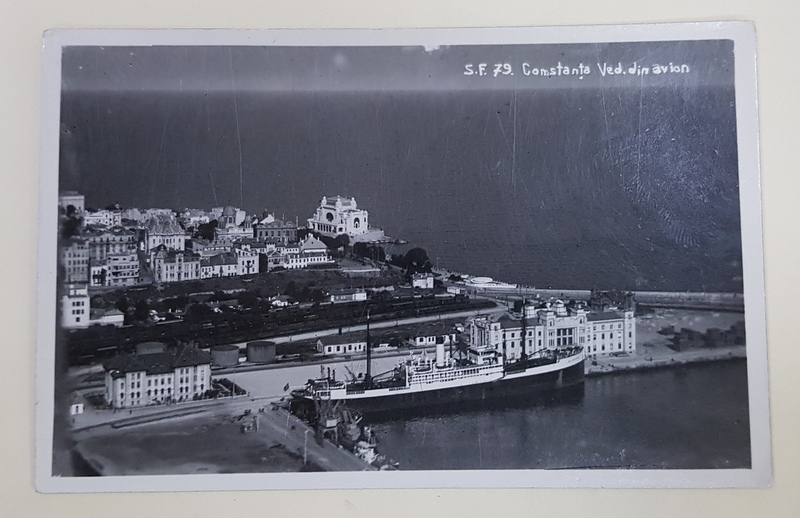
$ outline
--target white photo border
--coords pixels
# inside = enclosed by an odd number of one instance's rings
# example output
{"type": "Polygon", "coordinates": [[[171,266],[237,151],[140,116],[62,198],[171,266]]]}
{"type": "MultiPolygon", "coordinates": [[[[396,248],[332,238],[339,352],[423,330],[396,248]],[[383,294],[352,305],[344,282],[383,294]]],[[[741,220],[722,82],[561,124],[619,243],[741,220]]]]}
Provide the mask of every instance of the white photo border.
{"type": "Polygon", "coordinates": [[[36,412],[36,490],[49,493],[159,491],[186,491],[385,488],[667,488],[767,487],[772,480],[761,199],[759,164],[755,28],[750,22],[699,23],[529,28],[337,30],[55,30],[44,34],[41,106],[41,134],[37,322],[36,412]],[[642,42],[733,39],[735,58],[735,88],[746,333],[748,338],[747,365],[751,452],[751,469],[672,470],[492,470],[490,478],[478,476],[482,471],[398,471],[392,472],[188,475],[85,477],[52,477],[55,370],[56,275],[57,255],[56,245],[62,48],[69,46],[257,46],[385,46],[494,45],[578,43],[642,42]]]}

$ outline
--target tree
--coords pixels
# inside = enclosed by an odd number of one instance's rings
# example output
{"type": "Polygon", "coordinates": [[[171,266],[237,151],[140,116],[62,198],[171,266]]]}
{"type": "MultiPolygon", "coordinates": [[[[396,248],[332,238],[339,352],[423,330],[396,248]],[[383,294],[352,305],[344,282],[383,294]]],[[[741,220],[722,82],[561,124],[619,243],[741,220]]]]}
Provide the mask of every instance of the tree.
{"type": "Polygon", "coordinates": [[[184,317],[184,322],[196,323],[205,321],[211,318],[214,314],[213,310],[207,305],[200,303],[194,303],[188,308],[184,317]]]}
{"type": "Polygon", "coordinates": [[[391,257],[390,263],[404,269],[406,268],[406,260],[404,256],[399,254],[392,254],[391,257]]]}
{"type": "Polygon", "coordinates": [[[334,244],[336,248],[341,248],[343,249],[350,245],[350,239],[349,235],[345,234],[339,234],[334,240],[334,244]]]}
{"type": "Polygon", "coordinates": [[[199,224],[195,233],[193,237],[204,239],[208,241],[213,241],[215,237],[215,230],[218,226],[218,220],[212,220],[211,222],[199,224]]]}
{"type": "Polygon", "coordinates": [[[368,248],[366,243],[362,242],[358,242],[353,245],[352,251],[354,255],[361,257],[365,257],[368,252],[368,248]]]}
{"type": "Polygon", "coordinates": [[[65,220],[62,220],[61,229],[61,238],[68,239],[78,234],[79,229],[81,225],[81,219],[74,217],[69,217],[65,220]]]}
{"type": "Polygon", "coordinates": [[[137,301],[135,306],[134,313],[134,319],[138,321],[142,321],[146,320],[149,316],[149,312],[150,308],[148,303],[146,299],[142,299],[137,301]]]}
{"type": "Polygon", "coordinates": [[[386,255],[385,251],[383,247],[379,245],[373,245],[372,248],[372,259],[377,262],[382,263],[386,261],[386,255]]]}
{"type": "Polygon", "coordinates": [[[406,274],[410,276],[416,273],[429,273],[432,269],[432,265],[430,261],[426,249],[418,248],[413,248],[408,251],[405,256],[406,274]]]}
{"type": "Polygon", "coordinates": [[[246,308],[251,308],[257,305],[259,301],[258,292],[251,290],[240,293],[238,296],[238,300],[240,305],[246,308]]]}
{"type": "Polygon", "coordinates": [[[129,303],[127,298],[123,295],[116,301],[115,305],[116,309],[117,309],[124,314],[127,314],[129,309],[129,303]]]}

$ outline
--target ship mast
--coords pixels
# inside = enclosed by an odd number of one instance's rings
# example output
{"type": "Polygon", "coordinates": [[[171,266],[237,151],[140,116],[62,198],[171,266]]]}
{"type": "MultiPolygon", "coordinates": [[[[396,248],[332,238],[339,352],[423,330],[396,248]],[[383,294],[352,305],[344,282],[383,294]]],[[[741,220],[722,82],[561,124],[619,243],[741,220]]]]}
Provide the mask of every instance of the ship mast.
{"type": "Polygon", "coordinates": [[[370,321],[369,310],[367,310],[367,316],[366,339],[366,373],[364,381],[365,388],[369,388],[372,384],[371,373],[371,351],[370,328],[370,321]]]}

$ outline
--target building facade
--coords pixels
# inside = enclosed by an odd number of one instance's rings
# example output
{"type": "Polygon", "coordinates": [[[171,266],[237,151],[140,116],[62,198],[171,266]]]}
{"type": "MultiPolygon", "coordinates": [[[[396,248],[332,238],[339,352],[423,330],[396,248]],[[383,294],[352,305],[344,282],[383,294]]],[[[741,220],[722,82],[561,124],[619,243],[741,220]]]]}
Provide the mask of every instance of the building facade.
{"type": "Polygon", "coordinates": [[[186,233],[174,217],[171,212],[169,216],[154,216],[149,219],[146,228],[146,246],[145,251],[148,253],[162,244],[168,249],[181,251],[185,250],[186,233]]]}
{"type": "Polygon", "coordinates": [[[237,275],[247,275],[259,273],[259,254],[257,251],[241,248],[233,248],[237,259],[237,275]]]}
{"type": "Polygon", "coordinates": [[[231,246],[236,242],[240,240],[252,238],[253,236],[253,226],[246,222],[239,226],[234,226],[222,228],[219,227],[214,230],[214,244],[218,246],[231,246]]]}
{"type": "Polygon", "coordinates": [[[323,197],[318,208],[312,217],[308,219],[308,228],[312,231],[330,237],[335,237],[342,234],[347,234],[351,239],[369,232],[369,225],[368,212],[358,208],[355,198],[347,198],[336,195],[332,197],[323,197]]]}
{"type": "Polygon", "coordinates": [[[196,280],[201,278],[201,262],[199,254],[185,251],[168,250],[162,244],[151,255],[151,265],[155,283],[171,282],[177,282],[191,280],[196,280]]]}
{"type": "Polygon", "coordinates": [[[62,242],[59,247],[59,259],[62,270],[63,278],[63,282],[68,283],[89,283],[89,258],[90,260],[89,246],[86,240],[79,238],[72,238],[62,242]]]}
{"type": "Polygon", "coordinates": [[[271,214],[266,214],[261,220],[254,224],[254,237],[261,241],[270,241],[276,243],[286,244],[298,241],[298,228],[295,222],[277,219],[271,214]]]}
{"type": "Polygon", "coordinates": [[[240,209],[233,206],[227,206],[223,207],[218,207],[212,208],[211,213],[213,219],[216,219],[220,228],[231,226],[237,226],[243,223],[246,218],[246,211],[240,209]]]}
{"type": "Polygon", "coordinates": [[[209,257],[202,257],[200,265],[201,273],[201,279],[220,277],[238,276],[239,261],[235,253],[231,252],[225,252],[209,257]]]}
{"type": "Polygon", "coordinates": [[[113,211],[104,209],[92,212],[85,212],[83,215],[83,225],[88,226],[90,225],[112,227],[121,225],[122,220],[121,211],[113,211]]]}
{"type": "Polygon", "coordinates": [[[456,343],[456,333],[452,326],[446,326],[438,322],[426,323],[419,327],[411,338],[412,343],[417,347],[423,347],[434,346],[438,344],[449,345],[456,343]]]}
{"type": "Polygon", "coordinates": [[[121,209],[121,218],[124,219],[145,224],[150,221],[154,217],[162,217],[167,218],[172,217],[173,213],[172,209],[152,208],[146,209],[131,208],[127,209],[121,209]]]}
{"type": "Polygon", "coordinates": [[[59,194],[59,207],[63,209],[66,212],[73,210],[77,213],[82,213],[85,209],[85,196],[75,191],[64,191],[59,194]]]}
{"type": "Polygon", "coordinates": [[[61,298],[61,327],[68,329],[74,329],[88,327],[90,324],[90,299],[88,293],[88,289],[86,284],[79,284],[69,284],[64,287],[64,292],[61,298]]]}
{"type": "Polygon", "coordinates": [[[358,302],[367,300],[367,294],[365,290],[356,288],[354,289],[344,289],[334,290],[329,293],[330,301],[335,304],[340,303],[358,302]]]}
{"type": "Polygon", "coordinates": [[[434,289],[434,275],[427,273],[419,273],[413,275],[412,280],[412,287],[420,289],[434,289]]]}
{"type": "Polygon", "coordinates": [[[192,347],[181,347],[172,351],[143,354],[126,354],[118,356],[104,363],[105,373],[105,394],[106,402],[115,409],[146,406],[155,404],[172,403],[195,400],[203,396],[211,387],[211,354],[192,347]]]}
{"type": "Polygon", "coordinates": [[[140,283],[140,263],[138,257],[138,253],[130,253],[108,254],[105,259],[91,260],[89,270],[91,287],[111,287],[132,286],[140,283]]]}
{"type": "Polygon", "coordinates": [[[123,228],[118,226],[109,228],[97,227],[88,227],[84,229],[82,234],[89,247],[89,254],[92,262],[105,261],[109,255],[122,254],[133,254],[137,252],[138,237],[135,231],[123,228]]]}
{"type": "Polygon", "coordinates": [[[276,268],[293,269],[306,268],[312,266],[334,263],[325,244],[311,234],[302,242],[298,243],[280,244],[275,247],[274,251],[268,253],[268,269],[272,270],[276,268]]]}
{"type": "Polygon", "coordinates": [[[366,341],[351,337],[350,338],[337,335],[320,337],[317,342],[317,351],[322,354],[331,355],[361,353],[366,351],[366,341]]]}
{"type": "Polygon", "coordinates": [[[487,346],[500,351],[506,362],[519,359],[523,353],[530,356],[545,350],[554,351],[560,348],[579,346],[583,348],[585,356],[594,358],[606,355],[635,352],[636,339],[634,309],[591,312],[582,304],[568,308],[561,300],[540,308],[529,305],[524,306],[521,318],[512,318],[508,315],[495,319],[484,317],[473,319],[467,327],[470,344],[478,347],[487,346]]]}

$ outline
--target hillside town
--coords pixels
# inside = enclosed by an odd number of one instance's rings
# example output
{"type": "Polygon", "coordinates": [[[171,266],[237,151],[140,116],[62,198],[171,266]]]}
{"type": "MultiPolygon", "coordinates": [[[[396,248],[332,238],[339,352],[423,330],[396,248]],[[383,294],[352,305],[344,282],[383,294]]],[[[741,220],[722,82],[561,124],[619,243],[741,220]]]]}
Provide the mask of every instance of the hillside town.
{"type": "MultiPolygon", "coordinates": [[[[403,317],[428,317],[461,310],[499,309],[496,303],[485,299],[469,302],[468,287],[498,288],[499,283],[461,283],[434,273],[424,250],[411,248],[405,256],[388,257],[382,245],[396,242],[371,225],[367,209],[359,208],[355,199],[339,196],[323,197],[304,226],[269,212],[253,215],[233,206],[175,211],[161,208],[88,208],[83,195],[72,190],[59,196],[60,230],[59,242],[60,328],[69,331],[70,364],[93,363],[115,357],[113,373],[162,370],[176,361],[184,369],[212,361],[210,353],[181,354],[161,348],[159,367],[147,367],[155,358],[121,360],[115,355],[143,353],[130,346],[160,340],[179,347],[191,343],[219,356],[219,349],[238,339],[249,340],[328,327],[339,328],[353,318],[364,320],[359,308],[370,298],[374,320],[403,317]],[[263,276],[303,270],[327,276],[293,292],[279,283],[272,285],[263,276]],[[247,288],[218,289],[204,298],[209,282],[229,280],[247,288]],[[261,328],[261,332],[238,334],[218,330],[228,325],[261,328]],[[291,320],[277,318],[280,309],[294,306],[302,315],[291,320]],[[332,274],[346,280],[344,286],[331,280],[332,274]],[[333,309],[355,306],[355,313],[333,309]],[[261,321],[252,324],[253,313],[261,314],[261,321]],[[274,322],[262,320],[272,314],[274,322]],[[88,350],[82,357],[75,351],[88,350]]],[[[629,297],[623,311],[591,311],[586,305],[559,301],[536,308],[521,329],[520,312],[468,319],[468,328],[427,322],[408,332],[385,333],[384,348],[404,343],[416,346],[455,345],[462,332],[474,343],[500,348],[509,362],[545,347],[579,344],[590,354],[631,353],[635,349],[634,304],[629,297]],[[599,322],[599,332],[590,340],[589,322],[599,322]]],[[[365,352],[364,336],[327,335],[310,344],[317,354],[334,356],[365,352]]],[[[163,401],[161,392],[146,399],[129,399],[124,403],[113,393],[110,373],[106,401],[125,406],[163,401]]],[[[209,369],[191,396],[200,397],[210,386],[209,369]]],[[[183,400],[185,388],[176,388],[175,400],[183,400]]]]}

